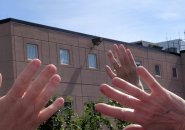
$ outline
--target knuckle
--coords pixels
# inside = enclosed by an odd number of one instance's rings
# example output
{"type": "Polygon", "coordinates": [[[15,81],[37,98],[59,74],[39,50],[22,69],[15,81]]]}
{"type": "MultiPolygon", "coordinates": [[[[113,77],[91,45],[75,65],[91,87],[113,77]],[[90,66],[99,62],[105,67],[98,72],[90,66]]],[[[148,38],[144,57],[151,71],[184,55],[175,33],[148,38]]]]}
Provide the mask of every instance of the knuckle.
{"type": "MultiPolygon", "coordinates": [[[[47,103],[50,97],[49,95],[43,95],[42,99],[41,97],[41,102],[45,104],[46,103],[47,103]]],[[[44,107],[44,106],[43,105],[43,107],[44,107]]]]}
{"type": "Polygon", "coordinates": [[[142,95],[143,91],[140,89],[136,89],[139,90],[135,92],[135,97],[139,98],[140,99],[142,95]]]}
{"type": "Polygon", "coordinates": [[[117,63],[115,61],[113,64],[114,69],[117,70],[119,67],[117,63]]]}
{"type": "Polygon", "coordinates": [[[119,118],[124,121],[125,119],[126,121],[126,117],[121,115],[125,115],[124,114],[120,114],[120,113],[124,113],[126,111],[123,109],[119,109],[118,114],[119,115],[121,116],[119,118]]]}
{"type": "Polygon", "coordinates": [[[41,80],[39,80],[35,82],[34,85],[35,86],[37,87],[35,88],[40,87],[44,86],[44,82],[41,80]]]}
{"type": "Polygon", "coordinates": [[[130,96],[126,96],[128,97],[125,97],[124,103],[126,106],[130,106],[132,101],[132,97],[130,96]]]}
{"type": "Polygon", "coordinates": [[[16,85],[19,85],[24,84],[22,85],[28,84],[28,80],[24,77],[27,77],[23,75],[19,77],[17,81],[18,84],[16,85]]]}

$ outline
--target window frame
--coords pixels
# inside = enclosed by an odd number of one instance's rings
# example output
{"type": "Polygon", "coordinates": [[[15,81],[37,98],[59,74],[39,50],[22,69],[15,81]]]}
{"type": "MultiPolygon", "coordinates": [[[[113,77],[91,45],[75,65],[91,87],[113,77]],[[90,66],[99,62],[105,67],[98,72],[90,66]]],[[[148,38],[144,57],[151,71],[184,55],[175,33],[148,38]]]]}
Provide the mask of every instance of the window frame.
{"type": "Polygon", "coordinates": [[[87,64],[89,69],[98,69],[97,59],[97,55],[93,53],[88,53],[87,58],[88,64],[87,64]],[[95,61],[94,59],[95,63],[95,68],[94,66],[90,66],[89,62],[90,64],[90,61],[89,56],[92,55],[95,57],[95,61]]]}
{"type": "Polygon", "coordinates": [[[39,58],[39,48],[38,44],[32,43],[26,43],[26,56],[27,60],[31,60],[39,58]],[[36,50],[35,53],[36,51],[35,57],[30,56],[30,55],[28,47],[31,46],[29,47],[33,46],[37,49],[34,50],[36,50]]]}
{"type": "Polygon", "coordinates": [[[155,75],[157,77],[161,77],[161,66],[158,64],[157,63],[154,67],[155,75]],[[159,70],[157,73],[156,68],[157,66],[159,70]],[[158,73],[159,71],[159,75],[158,73]]]}
{"type": "Polygon", "coordinates": [[[178,74],[177,69],[176,67],[172,67],[172,77],[174,78],[178,78],[178,74]],[[175,75],[177,76],[174,76],[174,69],[175,71],[175,75]]]}
{"type": "Polygon", "coordinates": [[[60,48],[59,52],[59,56],[60,60],[59,60],[61,65],[70,65],[70,50],[68,49],[60,48]],[[68,63],[62,63],[62,58],[61,60],[62,56],[62,53],[61,55],[62,51],[66,51],[68,55],[68,63]]]}
{"type": "Polygon", "coordinates": [[[142,61],[136,60],[135,61],[135,65],[136,63],[137,67],[142,65],[142,61]]]}

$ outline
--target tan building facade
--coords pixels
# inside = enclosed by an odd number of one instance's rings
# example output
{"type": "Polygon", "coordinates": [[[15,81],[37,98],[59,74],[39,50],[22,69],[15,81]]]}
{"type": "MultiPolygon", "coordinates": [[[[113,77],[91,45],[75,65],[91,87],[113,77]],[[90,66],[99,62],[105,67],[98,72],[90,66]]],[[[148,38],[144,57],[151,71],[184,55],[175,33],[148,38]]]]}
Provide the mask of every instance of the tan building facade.
{"type": "MultiPolygon", "coordinates": [[[[51,63],[57,66],[58,72],[62,77],[62,81],[56,93],[58,95],[65,96],[72,96],[74,101],[73,106],[80,113],[83,108],[84,103],[90,100],[98,100],[102,95],[99,90],[99,85],[102,83],[107,83],[111,85],[111,80],[106,74],[104,68],[106,64],[111,65],[106,55],[108,49],[112,49],[112,44],[123,44],[131,50],[137,63],[140,64],[148,69],[164,87],[185,99],[185,52],[183,51],[179,54],[174,54],[162,51],[159,49],[148,47],[144,47],[140,45],[132,44],[104,38],[100,45],[94,45],[91,39],[96,39],[96,36],[89,35],[71,31],[61,29],[28,22],[9,18],[9,19],[0,20],[0,71],[3,76],[3,84],[0,93],[2,95],[6,93],[10,88],[13,82],[24,67],[29,61],[29,59],[36,57],[40,59],[44,66],[51,63]]],[[[144,90],[149,91],[149,90],[146,86],[144,90]]]]}

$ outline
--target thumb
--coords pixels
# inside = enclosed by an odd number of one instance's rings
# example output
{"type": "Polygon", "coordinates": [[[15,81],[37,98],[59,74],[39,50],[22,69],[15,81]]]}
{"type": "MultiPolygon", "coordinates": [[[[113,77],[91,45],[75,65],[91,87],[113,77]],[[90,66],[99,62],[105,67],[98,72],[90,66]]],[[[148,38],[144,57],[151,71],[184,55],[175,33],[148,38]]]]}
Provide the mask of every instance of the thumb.
{"type": "Polygon", "coordinates": [[[129,125],[122,130],[146,130],[146,129],[139,125],[135,124],[130,124],[132,125],[129,125]]]}

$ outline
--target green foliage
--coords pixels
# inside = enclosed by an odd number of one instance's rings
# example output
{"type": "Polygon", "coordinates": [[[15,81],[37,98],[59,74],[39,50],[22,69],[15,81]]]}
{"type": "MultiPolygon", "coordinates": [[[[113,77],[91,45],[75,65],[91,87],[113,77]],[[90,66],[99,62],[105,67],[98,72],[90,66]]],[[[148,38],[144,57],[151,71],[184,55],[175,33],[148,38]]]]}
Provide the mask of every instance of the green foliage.
{"type": "Polygon", "coordinates": [[[60,118],[61,118],[62,126],[61,130],[80,130],[80,128],[76,123],[76,118],[78,118],[78,116],[74,111],[72,107],[72,99],[71,97],[67,97],[66,100],[65,104],[66,102],[66,104],[63,109],[61,114],[62,114],[60,118]]]}
{"type": "MultiPolygon", "coordinates": [[[[62,108],[59,110],[51,117],[45,122],[39,126],[40,127],[36,129],[38,130],[60,130],[61,128],[62,123],[60,118],[61,114],[60,113],[62,110],[62,108]]],[[[54,97],[49,100],[47,105],[45,106],[49,106],[50,105],[55,101],[56,97],[54,97]]]]}
{"type": "Polygon", "coordinates": [[[84,107],[84,113],[81,117],[77,118],[76,123],[77,121],[78,126],[82,129],[79,130],[103,130],[101,129],[106,128],[110,130],[113,130],[113,128],[110,121],[107,119],[101,116],[101,114],[96,112],[95,109],[95,103],[93,102],[89,102],[85,104],[84,107]]]}
{"type": "MultiPolygon", "coordinates": [[[[123,121],[117,119],[107,118],[99,113],[98,114],[95,110],[95,105],[96,103],[91,101],[84,104],[84,112],[82,116],[80,116],[74,112],[72,105],[72,99],[71,97],[67,97],[66,102],[64,107],[62,108],[50,118],[40,126],[37,130],[100,130],[104,129],[111,130],[121,130],[130,123],[123,121]]],[[[114,101],[110,100],[109,100],[108,104],[116,106],[121,106],[120,104],[114,101]]],[[[57,98],[53,98],[48,102],[47,106],[51,104],[57,98]]],[[[104,99],[100,99],[102,103],[103,100],[104,99]]]]}
{"type": "MultiPolygon", "coordinates": [[[[117,119],[114,119],[114,123],[117,124],[115,126],[116,128],[114,129],[118,130],[122,130],[124,128],[126,128],[124,127],[128,125],[131,123],[117,119]]],[[[122,105],[115,101],[111,100],[109,100],[107,104],[114,106],[123,107],[122,105]]]]}

